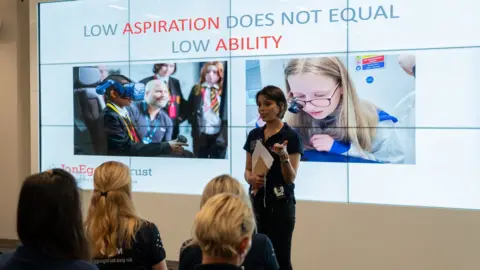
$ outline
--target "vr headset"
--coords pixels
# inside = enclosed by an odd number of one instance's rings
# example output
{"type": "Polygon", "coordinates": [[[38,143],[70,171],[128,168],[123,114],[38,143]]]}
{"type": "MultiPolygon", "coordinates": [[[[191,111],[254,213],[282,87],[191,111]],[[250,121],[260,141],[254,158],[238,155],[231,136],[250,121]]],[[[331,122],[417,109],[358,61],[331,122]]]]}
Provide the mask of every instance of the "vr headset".
{"type": "Polygon", "coordinates": [[[290,99],[288,103],[288,111],[295,114],[299,112],[303,109],[303,106],[298,103],[297,104],[297,99],[298,98],[294,97],[290,99]]]}
{"type": "Polygon", "coordinates": [[[108,88],[112,87],[122,98],[126,98],[130,99],[134,101],[140,101],[144,99],[145,91],[145,85],[142,83],[138,83],[130,82],[122,85],[121,83],[115,80],[106,78],[101,84],[96,87],[96,92],[100,95],[104,95],[108,88]]]}

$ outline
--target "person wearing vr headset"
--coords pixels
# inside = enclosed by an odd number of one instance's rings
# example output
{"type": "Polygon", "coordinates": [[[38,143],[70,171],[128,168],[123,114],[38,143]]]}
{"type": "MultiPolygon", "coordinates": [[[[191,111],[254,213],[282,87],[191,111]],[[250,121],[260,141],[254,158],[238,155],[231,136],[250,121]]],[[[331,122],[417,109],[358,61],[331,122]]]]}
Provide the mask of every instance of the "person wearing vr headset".
{"type": "Polygon", "coordinates": [[[101,141],[102,154],[110,155],[131,156],[159,156],[180,154],[184,151],[183,147],[187,143],[175,141],[145,144],[140,139],[131,119],[128,110],[125,108],[131,105],[132,100],[143,100],[145,88],[143,84],[135,83],[123,75],[109,75],[96,89],[98,94],[103,94],[106,100],[106,107],[101,113],[98,121],[101,141]]]}
{"type": "Polygon", "coordinates": [[[298,128],[306,150],[304,157],[307,161],[326,161],[340,155],[364,162],[395,163],[404,163],[405,157],[403,148],[396,133],[395,124],[398,119],[369,102],[360,99],[346,68],[340,59],[336,57],[322,57],[318,58],[293,59],[289,61],[284,71],[286,82],[290,113],[286,115],[287,123],[294,128],[298,128]]]}

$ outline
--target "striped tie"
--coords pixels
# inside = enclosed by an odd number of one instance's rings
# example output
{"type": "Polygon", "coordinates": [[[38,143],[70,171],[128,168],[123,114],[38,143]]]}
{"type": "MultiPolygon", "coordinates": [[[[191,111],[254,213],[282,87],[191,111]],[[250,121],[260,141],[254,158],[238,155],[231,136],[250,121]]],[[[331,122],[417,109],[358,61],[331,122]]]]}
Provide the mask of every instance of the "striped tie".
{"type": "Polygon", "coordinates": [[[213,87],[211,87],[210,97],[211,99],[211,107],[214,112],[217,113],[219,112],[219,104],[217,96],[216,89],[213,87]]]}

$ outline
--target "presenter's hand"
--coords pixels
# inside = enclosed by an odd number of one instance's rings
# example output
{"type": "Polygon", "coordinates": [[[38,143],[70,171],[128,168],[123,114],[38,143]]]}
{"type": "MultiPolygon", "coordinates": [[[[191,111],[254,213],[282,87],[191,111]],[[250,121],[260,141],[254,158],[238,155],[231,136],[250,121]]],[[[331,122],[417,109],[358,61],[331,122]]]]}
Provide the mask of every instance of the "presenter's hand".
{"type": "Polygon", "coordinates": [[[252,174],[248,179],[249,184],[253,186],[257,190],[263,187],[264,183],[264,175],[254,175],[252,174]]]}
{"type": "Polygon", "coordinates": [[[175,140],[176,141],[172,141],[168,142],[172,150],[172,153],[178,154],[182,154],[184,150],[184,147],[189,145],[186,143],[178,142],[175,140]]]}
{"type": "Polygon", "coordinates": [[[287,146],[288,142],[289,141],[285,141],[281,144],[278,143],[274,144],[274,145],[272,149],[274,153],[282,157],[283,156],[288,158],[287,146]]]}
{"type": "Polygon", "coordinates": [[[329,152],[333,146],[334,140],[330,135],[324,134],[316,134],[311,137],[310,142],[314,148],[318,151],[323,152],[329,152]]]}

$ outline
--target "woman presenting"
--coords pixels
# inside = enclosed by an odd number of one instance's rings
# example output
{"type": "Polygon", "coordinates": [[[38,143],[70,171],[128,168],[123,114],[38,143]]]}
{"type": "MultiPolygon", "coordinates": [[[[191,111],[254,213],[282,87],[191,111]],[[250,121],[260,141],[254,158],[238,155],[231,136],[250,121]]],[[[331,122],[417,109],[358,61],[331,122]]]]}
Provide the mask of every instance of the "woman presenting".
{"type": "Polygon", "coordinates": [[[292,269],[291,260],[291,244],[295,221],[295,208],[294,183],[301,156],[303,152],[303,146],[299,135],[292,128],[281,121],[287,109],[286,97],[280,88],[273,86],[267,86],[257,93],[256,98],[259,113],[265,125],[252,130],[249,134],[244,148],[247,152],[247,157],[245,173],[245,177],[250,186],[250,192],[257,221],[259,233],[265,234],[271,239],[278,261],[281,270],[292,269]],[[272,166],[266,175],[254,175],[252,167],[252,154],[257,143],[263,144],[271,153],[274,159],[272,166]]]}

